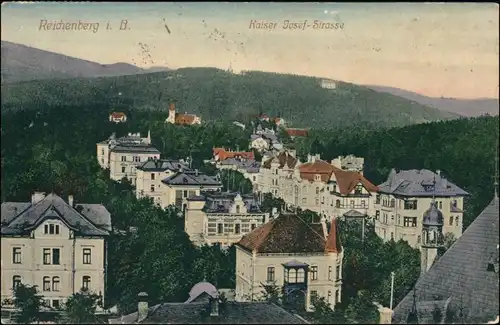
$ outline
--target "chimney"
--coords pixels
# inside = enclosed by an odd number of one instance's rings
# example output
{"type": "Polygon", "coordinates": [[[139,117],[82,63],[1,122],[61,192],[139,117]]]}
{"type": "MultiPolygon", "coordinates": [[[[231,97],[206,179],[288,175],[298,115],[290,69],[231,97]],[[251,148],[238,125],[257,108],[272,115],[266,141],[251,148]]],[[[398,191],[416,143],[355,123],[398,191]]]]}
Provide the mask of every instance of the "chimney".
{"type": "Polygon", "coordinates": [[[218,297],[214,297],[216,298],[210,298],[210,316],[214,317],[219,316],[219,302],[218,297]]]}
{"type": "Polygon", "coordinates": [[[198,169],[195,169],[195,176],[198,177],[199,176],[199,172],[198,169]]]}
{"type": "Polygon", "coordinates": [[[148,297],[147,293],[143,292],[142,292],[138,294],[138,316],[137,323],[139,323],[146,319],[148,316],[149,309],[148,304],[148,297]]]}
{"type": "Polygon", "coordinates": [[[72,207],[74,207],[74,200],[73,195],[68,195],[68,204],[72,207]]]}
{"type": "Polygon", "coordinates": [[[169,106],[169,110],[174,111],[175,111],[175,103],[170,103],[169,106]]]}
{"type": "Polygon", "coordinates": [[[32,204],[35,204],[41,201],[45,198],[45,193],[43,192],[34,192],[34,194],[32,196],[32,204]]]}

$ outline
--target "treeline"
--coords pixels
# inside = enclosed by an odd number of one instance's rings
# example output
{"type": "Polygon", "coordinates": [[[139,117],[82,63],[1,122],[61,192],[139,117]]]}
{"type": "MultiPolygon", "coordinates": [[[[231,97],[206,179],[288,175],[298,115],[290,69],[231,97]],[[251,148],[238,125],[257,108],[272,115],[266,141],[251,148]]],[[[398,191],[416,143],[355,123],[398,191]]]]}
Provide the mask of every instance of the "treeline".
{"type": "Polygon", "coordinates": [[[330,129],[318,129],[310,131],[310,138],[297,142],[297,147],[300,154],[304,159],[308,152],[320,153],[323,159],[332,159],[339,155],[353,154],[365,158],[365,170],[364,175],[375,184],[380,184],[386,180],[391,168],[402,169],[420,169],[424,168],[434,171],[438,170],[451,181],[471,194],[465,202],[464,226],[467,227],[493,198],[494,188],[493,188],[499,131],[499,117],[482,117],[421,124],[397,128],[376,130],[368,128],[330,129]]]}

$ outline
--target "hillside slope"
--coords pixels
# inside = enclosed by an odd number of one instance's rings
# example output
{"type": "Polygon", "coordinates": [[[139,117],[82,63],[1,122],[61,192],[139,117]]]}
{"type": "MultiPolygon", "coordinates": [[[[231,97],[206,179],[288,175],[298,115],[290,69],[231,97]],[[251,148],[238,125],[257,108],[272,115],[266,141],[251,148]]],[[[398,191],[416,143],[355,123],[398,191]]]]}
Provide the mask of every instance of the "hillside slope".
{"type": "Polygon", "coordinates": [[[6,41],[1,41],[1,75],[2,83],[42,79],[109,76],[126,75],[148,72],[148,71],[127,63],[116,63],[107,65],[68,56],[57,53],[42,50],[19,44],[6,41]]]}
{"type": "Polygon", "coordinates": [[[458,118],[457,115],[430,108],[405,99],[352,84],[338,82],[335,90],[321,89],[319,79],[311,77],[260,72],[247,72],[243,74],[234,74],[214,68],[185,68],[173,71],[93,79],[44,80],[2,85],[2,110],[35,105],[42,102],[52,105],[58,104],[71,105],[99,105],[110,110],[119,108],[124,111],[145,110],[164,111],[166,118],[168,102],[175,100],[179,111],[200,114],[204,120],[233,120],[248,121],[249,116],[264,112],[272,116],[280,115],[297,126],[327,126],[371,124],[381,126],[398,126],[437,120],[458,118]]]}
{"type": "Polygon", "coordinates": [[[499,103],[497,99],[491,98],[464,99],[428,97],[420,94],[398,88],[382,86],[367,85],[365,86],[379,92],[384,92],[411,100],[426,106],[433,107],[445,111],[471,117],[483,115],[487,114],[492,115],[499,115],[499,103]]]}

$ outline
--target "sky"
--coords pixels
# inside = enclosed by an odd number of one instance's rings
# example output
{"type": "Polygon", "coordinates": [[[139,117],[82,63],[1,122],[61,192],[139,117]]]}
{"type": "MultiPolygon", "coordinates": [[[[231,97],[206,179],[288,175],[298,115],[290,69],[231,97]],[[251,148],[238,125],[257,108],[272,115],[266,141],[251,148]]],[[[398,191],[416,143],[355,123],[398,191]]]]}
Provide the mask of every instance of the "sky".
{"type": "Polygon", "coordinates": [[[378,85],[395,87],[434,97],[475,98],[499,98],[499,6],[494,3],[224,3],[158,3],[142,2],[138,3],[1,3],[1,39],[105,64],[124,62],[142,67],[165,66],[170,68],[193,67],[213,67],[228,69],[230,65],[234,71],[255,70],[323,77],[365,85],[378,85]],[[98,30],[44,30],[42,20],[73,23],[99,23],[98,30]],[[343,24],[343,29],[313,29],[314,21],[343,24]],[[278,24],[272,30],[251,28],[251,20],[278,24]],[[299,23],[307,21],[305,30],[283,29],[286,20],[299,23]],[[128,21],[125,29],[119,30],[122,19],[128,21]]]}

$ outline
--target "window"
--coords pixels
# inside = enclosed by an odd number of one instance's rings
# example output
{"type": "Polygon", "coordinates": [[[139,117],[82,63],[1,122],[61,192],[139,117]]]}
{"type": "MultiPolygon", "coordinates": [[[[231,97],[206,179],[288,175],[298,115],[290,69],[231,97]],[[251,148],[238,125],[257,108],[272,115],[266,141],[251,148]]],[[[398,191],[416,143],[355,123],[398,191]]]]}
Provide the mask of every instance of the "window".
{"type": "Polygon", "coordinates": [[[404,227],[417,227],[417,218],[415,217],[404,217],[404,227]]]}
{"type": "Polygon", "coordinates": [[[338,198],[336,201],[336,208],[340,208],[340,204],[341,206],[340,201],[338,198]]]}
{"type": "Polygon", "coordinates": [[[376,200],[375,204],[380,204],[381,198],[381,196],[379,195],[376,196],[376,200]]]}
{"type": "Polygon", "coordinates": [[[319,194],[319,187],[316,187],[315,191],[316,189],[316,194],[319,194]]]}
{"type": "Polygon", "coordinates": [[[12,252],[12,263],[15,264],[21,264],[21,247],[13,247],[12,252]]]}
{"type": "Polygon", "coordinates": [[[121,156],[121,161],[124,162],[126,161],[126,156],[121,156]]]}
{"type": "Polygon", "coordinates": [[[359,184],[357,185],[356,186],[354,192],[354,194],[362,194],[363,188],[363,186],[359,184]]]}
{"type": "Polygon", "coordinates": [[[454,200],[452,204],[454,206],[452,207],[457,207],[457,200],[454,200]]]}
{"type": "Polygon", "coordinates": [[[455,225],[458,226],[459,226],[459,218],[457,215],[455,218],[455,225]]]}
{"type": "Polygon", "coordinates": [[[390,203],[390,207],[393,208],[395,207],[395,199],[391,199],[390,203]]]}
{"type": "Polygon", "coordinates": [[[43,279],[43,291],[50,291],[51,289],[51,284],[50,277],[48,276],[44,276],[43,279]]]}
{"type": "Polygon", "coordinates": [[[394,240],[394,234],[395,233],[391,232],[391,240],[394,240]]]}
{"type": "Polygon", "coordinates": [[[397,215],[397,224],[400,225],[401,223],[401,216],[399,215],[397,215]]]}
{"type": "Polygon", "coordinates": [[[311,269],[311,280],[318,280],[318,266],[312,266],[311,269]]]}
{"type": "Polygon", "coordinates": [[[121,172],[124,173],[126,172],[126,167],[124,166],[121,167],[121,172]]]}
{"type": "Polygon", "coordinates": [[[254,230],[256,228],[256,224],[251,224],[251,230],[254,230]]]}
{"type": "Polygon", "coordinates": [[[330,265],[328,268],[328,280],[332,280],[332,268],[330,265]]]}
{"type": "Polygon", "coordinates": [[[316,290],[311,290],[310,297],[311,297],[311,301],[313,301],[313,302],[318,299],[318,294],[316,290]]]}
{"type": "Polygon", "coordinates": [[[91,277],[89,276],[83,276],[82,281],[82,288],[86,289],[90,289],[91,277]]]}
{"type": "Polygon", "coordinates": [[[340,303],[340,290],[336,290],[335,299],[335,303],[337,303],[335,304],[340,303]]]}
{"type": "Polygon", "coordinates": [[[417,242],[419,245],[421,241],[421,237],[419,234],[417,237],[417,242]]]}
{"type": "Polygon", "coordinates": [[[354,208],[355,206],[355,201],[354,200],[350,200],[350,208],[354,208]]]}
{"type": "Polygon", "coordinates": [[[83,264],[91,264],[91,249],[89,248],[84,248],[83,251],[83,264]]]}
{"type": "Polygon", "coordinates": [[[328,296],[327,301],[330,302],[331,301],[331,297],[332,293],[329,289],[328,294],[328,296]]]}
{"type": "Polygon", "coordinates": [[[57,309],[58,308],[60,307],[60,300],[56,299],[52,300],[52,307],[57,309]]]}
{"type": "Polygon", "coordinates": [[[417,210],[417,200],[406,200],[404,204],[404,209],[409,210],[417,210]]]}
{"type": "Polygon", "coordinates": [[[223,225],[224,224],[221,223],[217,224],[217,232],[218,234],[222,234],[223,232],[223,225]]]}
{"type": "Polygon", "coordinates": [[[240,213],[240,206],[238,205],[236,205],[236,213],[240,213]]]}
{"type": "Polygon", "coordinates": [[[134,156],[133,159],[134,162],[140,162],[140,156],[134,156]]]}
{"type": "Polygon", "coordinates": [[[297,279],[297,271],[294,269],[289,269],[288,272],[288,283],[296,283],[297,279]]]}
{"type": "Polygon", "coordinates": [[[236,224],[235,227],[235,234],[240,234],[241,230],[240,232],[240,224],[236,224]]]}
{"type": "Polygon", "coordinates": [[[316,198],[315,200],[315,204],[318,205],[319,205],[319,198],[316,198]]]}
{"type": "Polygon", "coordinates": [[[341,272],[340,265],[337,265],[336,268],[336,280],[340,280],[340,274],[341,272]]]}
{"type": "Polygon", "coordinates": [[[104,149],[101,149],[101,155],[104,155],[104,149]]]}
{"type": "Polygon", "coordinates": [[[306,198],[302,198],[302,204],[307,204],[307,199],[306,198]]]}
{"type": "Polygon", "coordinates": [[[305,270],[301,268],[297,270],[297,283],[304,283],[305,281],[305,270]]]}
{"type": "Polygon", "coordinates": [[[365,208],[365,203],[366,205],[365,200],[361,200],[361,207],[364,208],[365,208]]]}
{"type": "Polygon", "coordinates": [[[52,264],[55,265],[59,265],[60,263],[60,250],[59,248],[56,248],[52,249],[52,264]]]}
{"type": "Polygon", "coordinates": [[[154,192],[155,190],[155,185],[153,184],[151,184],[150,189],[151,192],[154,192]]]}
{"type": "Polygon", "coordinates": [[[51,255],[50,248],[44,248],[43,251],[43,264],[45,265],[49,265],[51,262],[51,255]]]}
{"type": "Polygon", "coordinates": [[[58,276],[54,276],[52,279],[52,291],[59,291],[60,289],[60,278],[58,276]]]}
{"type": "Polygon", "coordinates": [[[268,267],[267,270],[267,281],[275,281],[275,268],[273,267],[268,267]]]}
{"type": "Polygon", "coordinates": [[[452,226],[453,224],[453,216],[450,216],[449,219],[449,225],[452,226]]]}
{"type": "Polygon", "coordinates": [[[151,180],[155,180],[155,173],[151,173],[151,180]]]}
{"type": "Polygon", "coordinates": [[[186,190],[183,191],[183,196],[184,198],[188,197],[188,191],[186,190]]]}
{"type": "Polygon", "coordinates": [[[378,209],[376,212],[375,219],[378,220],[380,216],[380,212],[378,209]]]}
{"type": "Polygon", "coordinates": [[[18,287],[21,283],[21,276],[17,275],[16,275],[12,277],[13,284],[12,288],[14,289],[18,287]]]}
{"type": "Polygon", "coordinates": [[[51,224],[45,224],[44,227],[44,234],[59,234],[59,225],[51,224]]]}
{"type": "Polygon", "coordinates": [[[439,209],[442,209],[442,201],[439,201],[439,209]]]}

